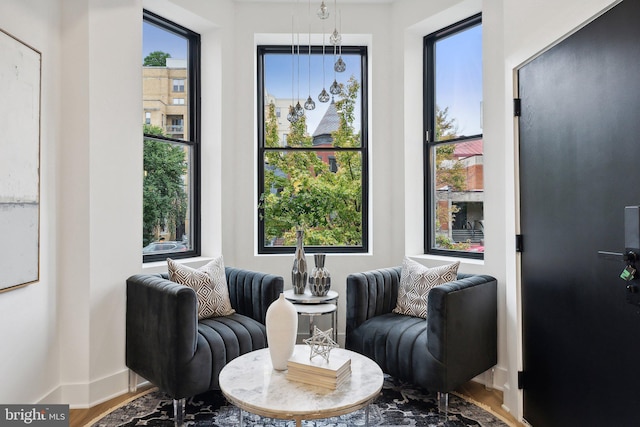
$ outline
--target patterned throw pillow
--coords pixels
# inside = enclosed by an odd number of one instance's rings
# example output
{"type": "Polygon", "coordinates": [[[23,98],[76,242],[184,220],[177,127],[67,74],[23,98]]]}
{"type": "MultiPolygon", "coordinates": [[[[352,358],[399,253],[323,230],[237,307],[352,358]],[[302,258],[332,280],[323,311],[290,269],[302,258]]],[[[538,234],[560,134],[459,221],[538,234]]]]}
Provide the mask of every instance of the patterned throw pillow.
{"type": "Polygon", "coordinates": [[[171,259],[167,258],[169,278],[172,282],[178,283],[192,288],[196,292],[198,304],[198,319],[230,315],[236,311],[231,306],[225,272],[223,257],[219,256],[207,264],[197,269],[177,263],[171,259]]]}
{"type": "Polygon", "coordinates": [[[429,291],[434,287],[452,281],[456,280],[459,261],[452,264],[431,268],[426,267],[419,263],[405,257],[403,261],[396,308],[392,311],[395,313],[424,318],[426,319],[427,315],[427,304],[429,291]]]}

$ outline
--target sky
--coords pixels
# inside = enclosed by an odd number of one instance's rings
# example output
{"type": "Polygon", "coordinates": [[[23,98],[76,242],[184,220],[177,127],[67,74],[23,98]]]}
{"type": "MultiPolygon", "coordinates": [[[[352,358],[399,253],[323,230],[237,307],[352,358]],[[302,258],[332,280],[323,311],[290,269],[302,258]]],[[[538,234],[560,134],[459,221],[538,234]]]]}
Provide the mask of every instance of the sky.
{"type": "Polygon", "coordinates": [[[436,44],[435,58],[436,66],[436,103],[441,110],[449,106],[449,118],[455,118],[458,125],[458,136],[482,134],[481,114],[482,104],[482,31],[481,26],[476,26],[464,31],[440,40],[436,44]]]}
{"type": "MultiPolygon", "coordinates": [[[[265,55],[265,85],[267,92],[277,98],[291,99],[292,97],[303,105],[310,94],[316,105],[316,109],[311,111],[305,110],[308,133],[312,135],[326,111],[330,102],[322,103],[318,101],[318,96],[324,87],[328,94],[331,85],[335,79],[338,83],[346,84],[351,76],[356,76],[360,81],[361,69],[359,55],[349,55],[343,54],[342,57],[346,64],[346,70],[340,74],[333,71],[334,62],[333,47],[325,47],[324,67],[325,73],[322,72],[322,54],[312,54],[311,59],[311,75],[309,75],[309,54],[294,55],[288,54],[273,54],[265,55]]],[[[355,113],[358,118],[354,124],[355,131],[360,131],[360,108],[358,99],[358,106],[355,113]]]]}
{"type": "MultiPolygon", "coordinates": [[[[458,122],[458,135],[472,135],[482,133],[482,31],[481,26],[477,26],[438,41],[436,47],[436,103],[442,109],[449,107],[449,118],[454,118],[458,122]]],[[[334,59],[333,46],[329,45],[325,48],[324,65],[325,73],[322,73],[322,55],[311,55],[311,74],[309,74],[309,57],[303,53],[292,58],[291,54],[278,55],[274,54],[268,55],[265,60],[265,85],[268,93],[278,98],[297,99],[302,105],[310,94],[316,103],[316,109],[312,111],[305,110],[309,134],[313,133],[329,105],[321,103],[316,99],[323,87],[328,91],[335,78],[338,83],[346,83],[351,76],[361,76],[360,61],[357,55],[341,55],[347,65],[346,72],[336,74],[333,70],[334,59]]],[[[151,52],[158,50],[169,53],[173,59],[186,59],[187,40],[181,37],[145,22],[143,29],[143,59],[151,52]]],[[[359,120],[353,125],[359,132],[360,126],[359,120]]],[[[358,108],[355,117],[360,117],[358,108]]]]}
{"type": "Polygon", "coordinates": [[[187,59],[187,40],[184,38],[168,32],[154,25],[144,22],[143,25],[143,44],[142,61],[150,52],[157,51],[161,51],[170,54],[173,59],[187,59]]]}

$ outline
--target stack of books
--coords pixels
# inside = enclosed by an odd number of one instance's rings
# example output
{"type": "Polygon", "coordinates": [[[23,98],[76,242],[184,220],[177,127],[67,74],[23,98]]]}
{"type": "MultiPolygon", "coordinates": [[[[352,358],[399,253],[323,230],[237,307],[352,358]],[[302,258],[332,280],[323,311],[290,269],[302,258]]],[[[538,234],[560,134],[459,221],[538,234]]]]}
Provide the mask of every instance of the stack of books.
{"type": "Polygon", "coordinates": [[[287,379],[313,385],[320,386],[331,389],[335,389],[341,385],[351,375],[351,360],[348,356],[344,356],[339,354],[330,355],[328,363],[323,357],[317,356],[312,359],[309,358],[309,350],[300,352],[296,351],[288,361],[287,379]]]}

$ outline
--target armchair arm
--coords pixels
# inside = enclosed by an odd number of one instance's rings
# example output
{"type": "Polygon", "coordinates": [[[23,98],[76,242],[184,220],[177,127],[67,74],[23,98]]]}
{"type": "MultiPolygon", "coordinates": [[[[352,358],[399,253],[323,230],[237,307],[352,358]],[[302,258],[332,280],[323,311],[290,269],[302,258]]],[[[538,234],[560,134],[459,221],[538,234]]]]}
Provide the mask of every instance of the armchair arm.
{"type": "Polygon", "coordinates": [[[365,321],[373,317],[390,312],[395,308],[396,304],[401,272],[401,267],[391,267],[359,273],[350,274],[347,278],[347,283],[346,334],[347,340],[352,331],[365,321]]]}
{"type": "Polygon", "coordinates": [[[225,270],[232,307],[240,314],[246,315],[263,324],[265,323],[266,312],[270,304],[278,298],[284,287],[284,279],[280,276],[231,267],[226,267],[225,270]]]}
{"type": "Polygon", "coordinates": [[[197,344],[197,298],[193,289],[172,282],[158,275],[148,275],[139,274],[130,277],[127,281],[126,326],[126,365],[138,374],[170,393],[174,389],[170,379],[178,377],[182,367],[191,360],[195,352],[197,344]]]}
{"type": "Polygon", "coordinates": [[[427,345],[429,352],[446,367],[445,389],[449,390],[447,384],[459,384],[488,369],[497,363],[497,283],[495,278],[485,275],[473,275],[435,287],[429,293],[427,321],[428,326],[427,345]]]}

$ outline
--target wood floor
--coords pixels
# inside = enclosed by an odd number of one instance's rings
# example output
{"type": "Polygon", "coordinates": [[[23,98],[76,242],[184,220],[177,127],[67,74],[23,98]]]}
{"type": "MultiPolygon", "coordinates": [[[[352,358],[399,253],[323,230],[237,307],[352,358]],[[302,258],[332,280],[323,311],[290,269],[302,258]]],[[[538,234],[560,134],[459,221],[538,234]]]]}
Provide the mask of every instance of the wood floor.
{"type": "Polygon", "coordinates": [[[486,390],[484,385],[473,381],[471,381],[461,386],[457,391],[458,393],[489,407],[491,411],[499,415],[513,427],[526,427],[525,425],[519,422],[509,413],[502,408],[503,398],[503,392],[494,389],[490,391],[486,390]]]}
{"type": "MultiPolygon", "coordinates": [[[[483,385],[475,382],[468,382],[456,391],[466,396],[489,407],[493,411],[509,422],[512,427],[525,427],[524,425],[516,421],[514,417],[502,409],[503,393],[497,390],[487,391],[483,385]]],[[[127,393],[103,403],[95,406],[89,409],[78,409],[70,410],[70,427],[77,427],[88,426],[92,420],[106,413],[111,409],[136,396],[145,392],[149,387],[144,388],[140,388],[137,393],[127,393]]]]}

